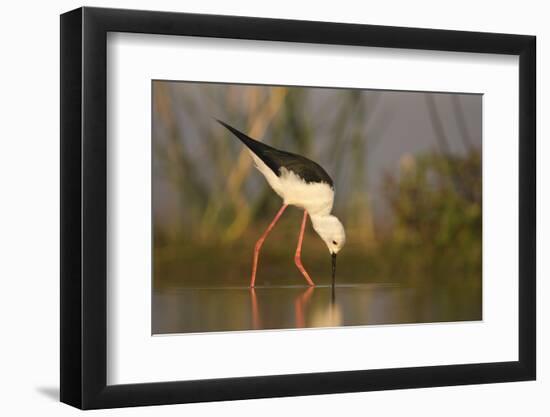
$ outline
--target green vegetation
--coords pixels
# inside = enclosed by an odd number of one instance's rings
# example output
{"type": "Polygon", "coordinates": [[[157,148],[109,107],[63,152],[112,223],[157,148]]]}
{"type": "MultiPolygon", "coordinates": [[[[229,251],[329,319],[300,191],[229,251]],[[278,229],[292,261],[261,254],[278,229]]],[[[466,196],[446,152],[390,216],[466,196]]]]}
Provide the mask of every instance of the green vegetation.
{"type": "Polygon", "coordinates": [[[472,150],[464,157],[454,156],[442,156],[435,154],[423,155],[417,158],[408,157],[402,160],[400,177],[388,176],[385,181],[385,193],[394,218],[394,226],[386,244],[386,250],[391,247],[405,255],[399,266],[408,270],[431,271],[437,277],[437,271],[468,275],[481,275],[482,192],[481,183],[481,157],[478,150],[472,150]]]}

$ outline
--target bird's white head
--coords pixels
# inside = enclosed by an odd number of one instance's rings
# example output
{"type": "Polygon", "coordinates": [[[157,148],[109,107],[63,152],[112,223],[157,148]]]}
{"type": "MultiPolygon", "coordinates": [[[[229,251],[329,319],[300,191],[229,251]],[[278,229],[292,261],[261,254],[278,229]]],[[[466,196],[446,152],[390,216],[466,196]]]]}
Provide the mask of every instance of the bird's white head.
{"type": "Polygon", "coordinates": [[[331,254],[336,255],[341,250],[345,243],[346,239],[344,227],[337,217],[330,215],[323,216],[311,216],[313,228],[326,244],[331,254]]]}

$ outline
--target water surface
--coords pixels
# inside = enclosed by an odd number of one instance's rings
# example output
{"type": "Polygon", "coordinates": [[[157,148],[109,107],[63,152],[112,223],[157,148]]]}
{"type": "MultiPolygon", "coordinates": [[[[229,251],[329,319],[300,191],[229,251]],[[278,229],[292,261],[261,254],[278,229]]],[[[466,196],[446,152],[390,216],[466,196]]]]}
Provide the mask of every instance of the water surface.
{"type": "Polygon", "coordinates": [[[474,320],[481,320],[481,305],[475,300],[464,303],[450,302],[453,298],[449,288],[423,287],[408,287],[390,284],[361,284],[355,285],[320,286],[313,287],[293,286],[269,286],[252,289],[245,287],[208,287],[198,288],[178,287],[158,288],[154,290],[152,302],[152,334],[280,329],[414,323],[474,320]]]}

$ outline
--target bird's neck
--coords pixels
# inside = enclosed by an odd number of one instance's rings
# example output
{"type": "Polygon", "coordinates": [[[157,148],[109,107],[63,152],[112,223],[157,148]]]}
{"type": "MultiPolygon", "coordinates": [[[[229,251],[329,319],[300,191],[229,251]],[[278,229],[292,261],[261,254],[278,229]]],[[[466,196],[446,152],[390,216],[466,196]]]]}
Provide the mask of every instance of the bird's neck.
{"type": "Polygon", "coordinates": [[[330,216],[330,213],[326,213],[328,214],[310,214],[310,218],[311,216],[312,223],[321,222],[325,219],[330,216]]]}
{"type": "Polygon", "coordinates": [[[325,226],[327,219],[332,215],[328,214],[316,214],[312,215],[310,214],[311,221],[314,229],[319,233],[320,230],[324,229],[324,224],[325,226]]]}

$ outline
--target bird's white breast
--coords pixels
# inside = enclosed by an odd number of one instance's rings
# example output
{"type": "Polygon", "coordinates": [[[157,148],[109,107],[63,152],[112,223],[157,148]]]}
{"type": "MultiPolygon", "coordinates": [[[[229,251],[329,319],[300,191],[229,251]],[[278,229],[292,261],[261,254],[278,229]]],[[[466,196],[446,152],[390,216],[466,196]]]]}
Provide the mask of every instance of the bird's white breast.
{"type": "Polygon", "coordinates": [[[257,168],[264,176],[271,187],[283,200],[285,204],[297,206],[306,209],[310,215],[329,215],[332,209],[334,198],[334,191],[330,185],[326,183],[319,183],[307,182],[293,172],[282,168],[281,176],[277,176],[261,159],[251,152],[254,161],[257,168]]]}

